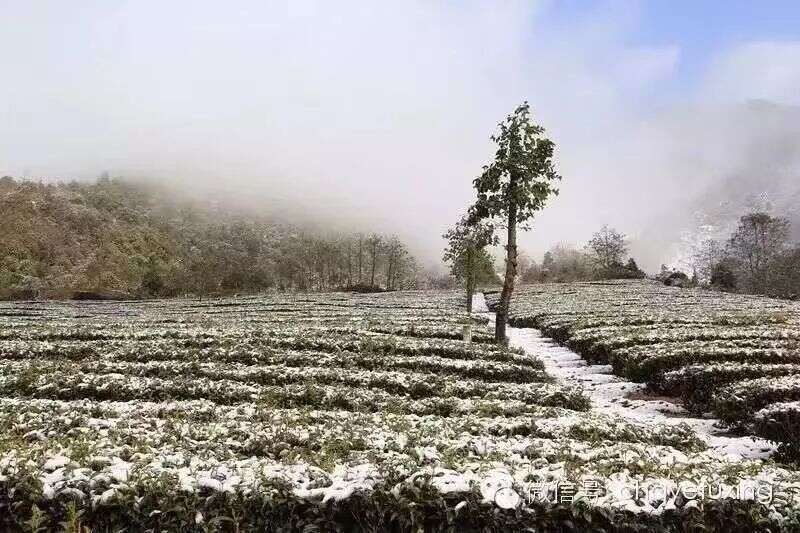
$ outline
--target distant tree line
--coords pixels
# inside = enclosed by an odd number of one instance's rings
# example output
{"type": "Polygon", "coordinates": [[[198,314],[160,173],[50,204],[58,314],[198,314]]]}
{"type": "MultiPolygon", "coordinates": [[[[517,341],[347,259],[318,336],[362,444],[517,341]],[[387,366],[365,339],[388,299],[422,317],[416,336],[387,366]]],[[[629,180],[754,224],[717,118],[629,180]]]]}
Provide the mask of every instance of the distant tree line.
{"type": "Polygon", "coordinates": [[[525,255],[520,262],[521,280],[528,283],[545,282],[565,282],[610,279],[631,279],[644,278],[645,274],[638,266],[635,260],[628,256],[628,247],[625,235],[605,225],[595,233],[584,248],[580,249],[564,244],[558,244],[545,253],[540,264],[525,255]]]}
{"type": "Polygon", "coordinates": [[[396,237],[378,234],[324,235],[278,223],[262,216],[237,213],[177,198],[153,186],[105,177],[94,183],[69,183],[43,184],[0,177],[0,298],[70,297],[75,291],[113,291],[133,297],[159,297],[257,292],[269,289],[312,291],[337,289],[364,290],[391,290],[415,287],[418,282],[418,268],[406,245],[396,237]]]}
{"type": "Polygon", "coordinates": [[[726,241],[709,239],[701,244],[695,254],[695,277],[699,283],[717,289],[793,299],[800,299],[800,244],[790,242],[790,222],[784,218],[772,216],[764,212],[754,212],[741,217],[737,228],[726,241]]]}

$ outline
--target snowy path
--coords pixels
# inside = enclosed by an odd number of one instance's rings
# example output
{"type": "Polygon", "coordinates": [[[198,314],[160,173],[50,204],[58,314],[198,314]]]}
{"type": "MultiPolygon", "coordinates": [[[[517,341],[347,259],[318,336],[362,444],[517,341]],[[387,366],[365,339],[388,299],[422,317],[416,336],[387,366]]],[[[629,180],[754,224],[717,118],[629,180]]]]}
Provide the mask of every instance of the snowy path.
{"type": "MultiPolygon", "coordinates": [[[[547,372],[563,383],[581,386],[592,402],[592,409],[598,412],[616,415],[635,422],[674,425],[686,423],[712,448],[722,453],[748,458],[761,458],[770,456],[775,450],[775,446],[769,442],[756,437],[733,437],[726,435],[726,430],[716,425],[718,420],[711,418],[697,418],[689,413],[673,399],[647,396],[645,385],[628,381],[613,374],[610,365],[595,365],[587,363],[580,355],[544,336],[539,330],[532,328],[515,328],[509,326],[507,330],[511,347],[520,348],[543,361],[547,372]]],[[[494,314],[488,311],[483,294],[475,294],[473,305],[474,312],[486,314],[494,322],[494,314]]]]}

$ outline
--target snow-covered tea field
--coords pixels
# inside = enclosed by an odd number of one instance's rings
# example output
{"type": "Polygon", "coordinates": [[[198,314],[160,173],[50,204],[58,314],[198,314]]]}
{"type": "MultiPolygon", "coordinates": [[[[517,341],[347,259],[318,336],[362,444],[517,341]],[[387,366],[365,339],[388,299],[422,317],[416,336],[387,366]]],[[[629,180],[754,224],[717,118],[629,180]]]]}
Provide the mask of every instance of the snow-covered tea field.
{"type": "MultiPolygon", "coordinates": [[[[768,459],[744,457],[711,448],[688,424],[650,424],[596,408],[579,383],[550,376],[535,350],[508,349],[494,344],[485,316],[464,314],[462,293],[430,291],[361,295],[339,293],[117,303],[0,303],[0,529],[36,531],[45,529],[140,530],[384,530],[568,528],[683,529],[695,524],[746,531],[766,526],[791,530],[798,522],[800,471],[768,459]],[[472,343],[461,339],[465,324],[472,325],[472,343]],[[691,497],[690,489],[712,494],[691,497]]],[[[777,301],[671,289],[644,283],[523,287],[513,304],[513,325],[534,325],[631,379],[647,381],[663,392],[679,394],[746,431],[750,429],[784,441],[796,430],[792,365],[800,357],[793,343],[799,334],[797,308],[777,301]]]]}
{"type": "MultiPolygon", "coordinates": [[[[782,455],[790,458],[797,454],[800,432],[800,303],[702,290],[679,289],[648,281],[608,281],[592,283],[529,285],[517,293],[512,304],[510,324],[534,327],[574,350],[593,363],[610,365],[614,373],[635,382],[645,383],[650,390],[661,395],[679,397],[689,410],[699,414],[710,412],[739,433],[753,433],[780,443],[782,455]]],[[[489,295],[489,301],[496,301],[497,295],[489,295]]]]}

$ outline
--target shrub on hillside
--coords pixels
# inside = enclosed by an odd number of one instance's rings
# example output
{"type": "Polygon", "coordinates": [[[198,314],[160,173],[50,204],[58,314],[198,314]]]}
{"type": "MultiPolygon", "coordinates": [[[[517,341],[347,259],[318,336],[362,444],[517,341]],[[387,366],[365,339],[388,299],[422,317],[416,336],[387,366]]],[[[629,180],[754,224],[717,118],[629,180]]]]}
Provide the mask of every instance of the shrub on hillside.
{"type": "Polygon", "coordinates": [[[689,277],[686,273],[679,271],[673,271],[663,279],[663,283],[668,286],[686,288],[691,286],[691,281],[689,277]]]}
{"type": "Polygon", "coordinates": [[[711,272],[710,283],[712,287],[722,290],[731,291],[736,290],[738,282],[735,270],[729,261],[720,261],[712,266],[711,272]]]}
{"type": "Polygon", "coordinates": [[[372,285],[364,283],[360,283],[352,285],[346,286],[341,288],[341,291],[345,292],[366,293],[377,293],[386,292],[386,289],[376,285],[372,285]]]}

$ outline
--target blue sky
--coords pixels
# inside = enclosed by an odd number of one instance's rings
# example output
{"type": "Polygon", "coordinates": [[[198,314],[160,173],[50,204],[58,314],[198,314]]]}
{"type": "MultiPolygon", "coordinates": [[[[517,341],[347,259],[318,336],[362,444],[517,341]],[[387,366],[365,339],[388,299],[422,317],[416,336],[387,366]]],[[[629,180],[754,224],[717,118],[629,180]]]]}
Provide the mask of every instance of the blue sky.
{"type": "MultiPolygon", "coordinates": [[[[679,43],[687,52],[687,56],[700,58],[725,46],[751,40],[777,40],[796,39],[800,34],[800,2],[789,0],[732,0],[722,1],[694,0],[650,0],[640,3],[640,24],[633,38],[640,42],[660,44],[679,43]]],[[[574,2],[577,9],[580,3],[574,2]]]]}
{"type": "Polygon", "coordinates": [[[687,84],[696,83],[704,68],[712,58],[733,46],[752,41],[786,41],[800,39],[800,2],[789,0],[737,0],[721,1],[653,0],[642,3],[640,24],[631,37],[632,42],[648,44],[677,44],[682,50],[678,71],[678,80],[687,84]]]}
{"type": "Polygon", "coordinates": [[[552,25],[565,33],[567,40],[579,22],[601,19],[614,19],[617,26],[622,26],[619,37],[623,44],[634,46],[677,46],[680,51],[680,58],[670,83],[671,89],[679,94],[688,91],[701,82],[709,63],[732,48],[745,43],[762,41],[781,42],[800,40],[800,1],[794,0],[715,0],[658,0],[595,2],[576,0],[555,0],[545,4],[543,25],[552,25]]]}

